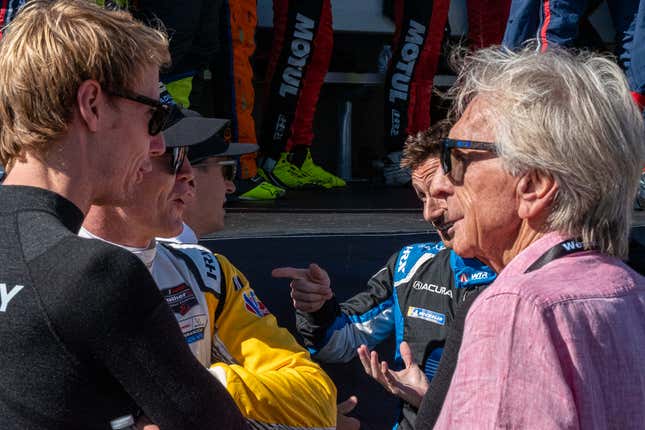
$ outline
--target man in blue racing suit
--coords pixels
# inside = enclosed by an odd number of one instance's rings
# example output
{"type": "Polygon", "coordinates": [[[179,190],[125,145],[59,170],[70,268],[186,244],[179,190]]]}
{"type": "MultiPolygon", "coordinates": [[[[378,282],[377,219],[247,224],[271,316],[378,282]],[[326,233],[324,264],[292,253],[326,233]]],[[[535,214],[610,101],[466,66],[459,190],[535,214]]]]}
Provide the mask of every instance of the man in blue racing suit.
{"type": "MultiPolygon", "coordinates": [[[[330,287],[329,275],[315,263],[304,269],[286,267],[274,269],[272,276],[290,278],[291,294],[297,313],[297,327],[313,357],[318,361],[330,363],[347,363],[358,354],[366,372],[378,381],[388,390],[402,399],[402,408],[396,427],[402,429],[413,429],[416,416],[416,411],[437,369],[457,306],[466,300],[470,303],[479,292],[494,280],[496,273],[476,259],[463,259],[450,250],[450,226],[443,223],[445,201],[429,197],[433,177],[439,166],[437,140],[441,127],[407,139],[403,162],[412,169],[412,184],[423,205],[424,219],[434,224],[442,241],[407,245],[390,257],[386,265],[369,279],[366,290],[342,303],[337,302],[330,287]],[[403,370],[391,371],[386,362],[379,362],[378,354],[371,350],[391,334],[395,333],[396,347],[394,368],[403,370]]],[[[451,187],[446,187],[444,192],[451,193],[451,187]]]]}

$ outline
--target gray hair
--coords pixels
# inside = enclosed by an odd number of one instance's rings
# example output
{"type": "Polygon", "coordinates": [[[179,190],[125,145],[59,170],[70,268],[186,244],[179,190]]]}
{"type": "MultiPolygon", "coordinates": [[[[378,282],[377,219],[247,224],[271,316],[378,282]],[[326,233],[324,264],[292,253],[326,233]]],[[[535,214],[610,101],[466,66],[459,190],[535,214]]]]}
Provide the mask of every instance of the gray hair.
{"type": "Polygon", "coordinates": [[[610,59],[590,53],[553,49],[545,53],[538,53],[530,46],[520,52],[494,47],[455,57],[460,63],[460,71],[455,85],[449,94],[455,100],[450,115],[453,120],[461,116],[468,104],[476,97],[482,97],[487,103],[496,139],[497,150],[504,167],[511,175],[518,176],[531,171],[538,171],[551,175],[560,187],[544,227],[545,231],[559,231],[582,239],[586,247],[594,247],[607,254],[626,258],[633,200],[637,189],[640,172],[645,161],[645,135],[643,119],[630,94],[624,72],[610,59]]]}

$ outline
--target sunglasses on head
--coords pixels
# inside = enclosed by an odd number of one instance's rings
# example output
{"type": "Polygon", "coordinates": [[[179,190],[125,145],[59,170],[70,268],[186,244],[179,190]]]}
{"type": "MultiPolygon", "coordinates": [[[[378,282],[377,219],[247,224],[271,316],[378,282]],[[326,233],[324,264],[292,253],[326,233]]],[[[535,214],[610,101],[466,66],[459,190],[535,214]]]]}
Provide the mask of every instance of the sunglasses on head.
{"type": "Polygon", "coordinates": [[[443,171],[449,178],[458,183],[462,182],[468,162],[464,157],[460,157],[454,153],[453,149],[458,149],[481,150],[496,153],[496,145],[490,142],[486,142],[465,140],[459,140],[447,138],[441,139],[441,164],[443,171]]]}
{"type": "Polygon", "coordinates": [[[148,123],[148,133],[152,136],[159,134],[164,128],[166,124],[173,114],[174,110],[178,109],[176,105],[165,104],[151,98],[131,92],[111,90],[106,92],[112,96],[123,98],[132,101],[152,107],[152,115],[148,123]]]}
{"type": "Polygon", "coordinates": [[[172,174],[176,175],[179,171],[185,160],[188,152],[188,146],[180,146],[178,147],[172,147],[166,148],[166,154],[172,155],[171,161],[170,163],[170,167],[172,174]]]}

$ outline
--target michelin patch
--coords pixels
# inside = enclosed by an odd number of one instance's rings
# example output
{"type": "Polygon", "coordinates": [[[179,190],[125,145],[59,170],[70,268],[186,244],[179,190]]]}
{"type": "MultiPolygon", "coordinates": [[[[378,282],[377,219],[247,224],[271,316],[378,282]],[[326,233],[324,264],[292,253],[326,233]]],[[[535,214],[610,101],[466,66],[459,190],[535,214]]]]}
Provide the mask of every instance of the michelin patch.
{"type": "Polygon", "coordinates": [[[246,310],[251,313],[261,318],[271,313],[262,302],[256,295],[253,290],[251,290],[243,293],[243,298],[246,310]]]}
{"type": "Polygon", "coordinates": [[[442,325],[446,325],[446,315],[426,309],[417,307],[410,306],[408,308],[407,315],[408,317],[421,319],[437,324],[442,325]]]}

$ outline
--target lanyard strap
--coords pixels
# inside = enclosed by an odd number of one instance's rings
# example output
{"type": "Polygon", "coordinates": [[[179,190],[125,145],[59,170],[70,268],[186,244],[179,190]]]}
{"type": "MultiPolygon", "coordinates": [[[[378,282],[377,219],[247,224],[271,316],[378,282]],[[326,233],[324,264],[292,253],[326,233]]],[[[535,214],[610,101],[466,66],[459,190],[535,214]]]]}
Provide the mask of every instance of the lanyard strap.
{"type": "Polygon", "coordinates": [[[524,273],[528,273],[539,269],[553,260],[575,253],[585,251],[584,245],[580,239],[569,239],[559,243],[551,248],[535,261],[532,265],[528,267],[524,273]]]}

